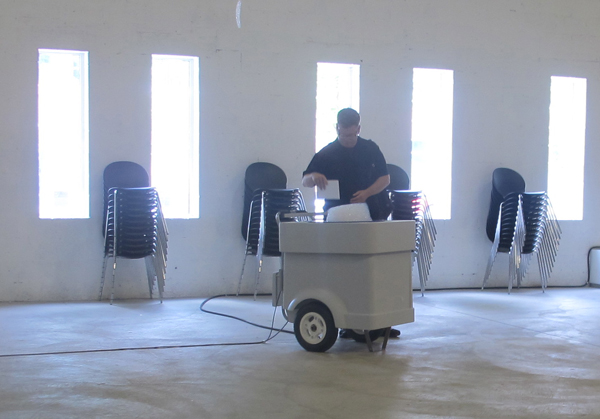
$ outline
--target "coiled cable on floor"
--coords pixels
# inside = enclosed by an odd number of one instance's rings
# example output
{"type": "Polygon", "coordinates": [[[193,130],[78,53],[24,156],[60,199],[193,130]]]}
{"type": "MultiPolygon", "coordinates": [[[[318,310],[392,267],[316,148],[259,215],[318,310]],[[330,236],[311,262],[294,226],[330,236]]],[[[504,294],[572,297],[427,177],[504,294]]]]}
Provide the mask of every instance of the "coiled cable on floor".
{"type": "MultiPolygon", "coordinates": [[[[214,299],[219,298],[232,296],[227,294],[222,294],[207,298],[200,306],[200,310],[206,313],[229,318],[237,320],[251,325],[257,327],[265,329],[272,331],[277,331],[277,333],[283,333],[294,334],[294,332],[282,329],[287,325],[287,321],[281,329],[275,328],[273,326],[276,312],[276,308],[275,308],[272,319],[271,326],[266,326],[255,323],[239,317],[224,313],[217,312],[209,310],[204,308],[205,304],[214,299]]],[[[239,296],[252,296],[255,294],[239,294],[239,296]]],[[[256,294],[259,296],[268,296],[272,294],[256,294]]]]}

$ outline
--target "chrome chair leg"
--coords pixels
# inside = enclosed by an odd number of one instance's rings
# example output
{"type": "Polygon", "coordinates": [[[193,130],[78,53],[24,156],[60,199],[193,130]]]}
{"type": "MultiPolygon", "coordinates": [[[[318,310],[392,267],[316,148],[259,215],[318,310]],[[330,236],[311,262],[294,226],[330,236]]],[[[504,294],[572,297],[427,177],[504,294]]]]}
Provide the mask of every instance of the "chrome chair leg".
{"type": "Polygon", "coordinates": [[[103,263],[102,273],[101,280],[99,295],[98,301],[101,301],[102,299],[103,290],[105,281],[105,276],[108,258],[110,256],[106,255],[105,255],[103,263]]]}
{"type": "Polygon", "coordinates": [[[239,296],[241,290],[241,286],[245,269],[248,254],[246,251],[244,258],[242,266],[242,268],[239,280],[237,289],[236,296],[239,296]]]}
{"type": "Polygon", "coordinates": [[[148,281],[149,293],[151,300],[153,297],[153,288],[156,275],[155,269],[153,265],[152,258],[152,256],[147,256],[144,258],[146,269],[147,277],[148,281]]]}
{"type": "Polygon", "coordinates": [[[113,304],[114,294],[115,281],[115,277],[117,262],[117,258],[115,255],[113,258],[113,263],[112,282],[111,292],[110,301],[110,305],[112,305],[113,304]]]}

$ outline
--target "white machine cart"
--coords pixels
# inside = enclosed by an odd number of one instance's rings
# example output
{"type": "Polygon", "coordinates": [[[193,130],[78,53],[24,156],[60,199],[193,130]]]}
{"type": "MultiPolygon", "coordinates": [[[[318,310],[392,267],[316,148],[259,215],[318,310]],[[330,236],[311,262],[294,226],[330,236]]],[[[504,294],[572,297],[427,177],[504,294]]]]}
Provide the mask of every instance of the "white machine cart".
{"type": "MultiPolygon", "coordinates": [[[[412,252],[415,247],[415,221],[339,222],[289,221],[279,223],[279,244],[282,255],[282,269],[274,275],[273,306],[282,306],[286,320],[293,322],[295,335],[300,345],[308,351],[325,352],[335,343],[338,336],[338,328],[350,329],[365,341],[372,352],[372,340],[384,334],[383,350],[386,346],[392,326],[414,321],[412,290],[412,252]]],[[[289,217],[298,218],[301,214],[280,214],[282,221],[289,217]]]]}

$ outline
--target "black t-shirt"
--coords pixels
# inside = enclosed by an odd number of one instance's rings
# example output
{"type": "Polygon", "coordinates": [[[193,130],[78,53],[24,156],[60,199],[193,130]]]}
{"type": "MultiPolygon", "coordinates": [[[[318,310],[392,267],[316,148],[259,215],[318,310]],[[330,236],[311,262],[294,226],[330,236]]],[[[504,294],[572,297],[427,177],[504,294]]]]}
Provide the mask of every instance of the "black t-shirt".
{"type": "MultiPolygon", "coordinates": [[[[333,180],[339,180],[340,188],[340,200],[326,200],[324,210],[340,205],[349,204],[354,193],[369,187],[380,177],[388,174],[385,158],[375,142],[359,137],[356,145],[352,148],[344,147],[337,139],[315,154],[302,176],[314,172],[318,172],[333,180]]],[[[384,192],[371,197],[367,201],[373,217],[374,206],[377,196],[386,193],[384,192]]],[[[380,219],[376,215],[373,219],[380,219]]]]}

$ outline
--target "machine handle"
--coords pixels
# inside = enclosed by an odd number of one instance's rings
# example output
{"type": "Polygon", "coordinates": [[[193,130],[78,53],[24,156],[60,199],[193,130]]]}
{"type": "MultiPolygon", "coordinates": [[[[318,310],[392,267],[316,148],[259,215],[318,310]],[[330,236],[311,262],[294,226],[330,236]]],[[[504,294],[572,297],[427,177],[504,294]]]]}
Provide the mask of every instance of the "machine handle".
{"type": "Polygon", "coordinates": [[[313,219],[310,221],[315,221],[316,216],[321,216],[324,218],[326,214],[326,212],[316,212],[312,213],[304,212],[294,212],[288,213],[278,212],[276,215],[276,220],[278,225],[279,225],[282,219],[294,219],[300,217],[307,217],[313,219]]]}

